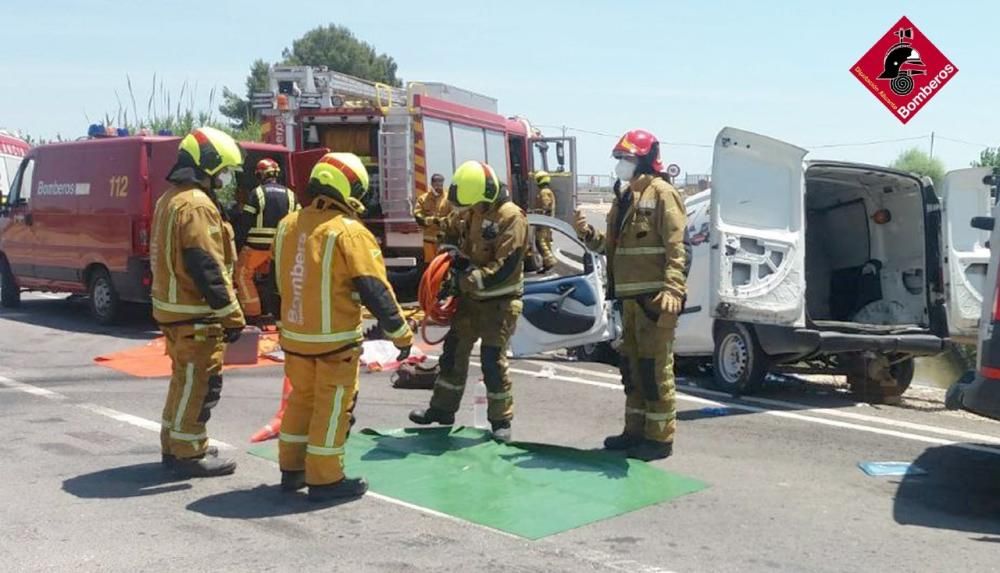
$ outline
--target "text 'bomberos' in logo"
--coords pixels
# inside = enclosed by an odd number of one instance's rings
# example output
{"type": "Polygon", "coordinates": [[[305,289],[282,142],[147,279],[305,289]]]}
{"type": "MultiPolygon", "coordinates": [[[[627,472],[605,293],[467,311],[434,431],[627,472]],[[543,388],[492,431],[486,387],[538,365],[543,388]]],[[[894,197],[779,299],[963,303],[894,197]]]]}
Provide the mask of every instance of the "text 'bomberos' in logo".
{"type": "Polygon", "coordinates": [[[864,85],[905,125],[920,110],[958,73],[958,68],[948,60],[912,22],[903,16],[852,68],[851,72],[864,85]]]}

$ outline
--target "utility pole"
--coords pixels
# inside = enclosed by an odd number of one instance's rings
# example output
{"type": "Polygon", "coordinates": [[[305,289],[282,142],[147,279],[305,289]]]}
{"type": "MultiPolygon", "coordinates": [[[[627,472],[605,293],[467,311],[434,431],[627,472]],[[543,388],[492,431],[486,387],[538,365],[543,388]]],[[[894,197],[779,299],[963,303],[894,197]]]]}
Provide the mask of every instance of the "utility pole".
{"type": "Polygon", "coordinates": [[[935,134],[933,130],[930,135],[930,150],[929,155],[931,159],[932,157],[933,159],[935,134]]]}
{"type": "Polygon", "coordinates": [[[564,124],[561,128],[562,132],[562,137],[566,137],[567,128],[564,124]]]}

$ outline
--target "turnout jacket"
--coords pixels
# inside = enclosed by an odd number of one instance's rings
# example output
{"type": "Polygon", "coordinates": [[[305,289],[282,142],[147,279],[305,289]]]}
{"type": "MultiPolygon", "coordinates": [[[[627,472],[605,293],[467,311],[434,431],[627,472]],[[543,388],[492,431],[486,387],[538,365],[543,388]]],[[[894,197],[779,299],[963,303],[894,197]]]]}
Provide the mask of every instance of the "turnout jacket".
{"type": "Polygon", "coordinates": [[[523,271],[528,229],[527,218],[521,209],[507,198],[501,197],[484,211],[474,207],[448,217],[442,224],[442,242],[456,247],[463,257],[468,259],[471,265],[468,271],[471,281],[460,281],[460,294],[479,301],[505,297],[520,297],[523,293],[523,271]]]}
{"type": "Polygon", "coordinates": [[[236,230],[236,247],[238,251],[247,246],[259,250],[270,250],[278,224],[286,215],[299,209],[294,192],[275,182],[269,182],[255,188],[249,195],[246,202],[243,206],[236,230]]]}
{"type": "Polygon", "coordinates": [[[231,278],[236,257],[232,227],[224,220],[216,202],[195,183],[174,184],[157,202],[151,229],[150,262],[153,278],[151,292],[154,319],[161,324],[185,322],[221,322],[225,328],[241,328],[244,324],[244,317],[236,298],[231,278]]]}
{"type": "Polygon", "coordinates": [[[607,217],[606,233],[594,232],[583,238],[590,249],[606,254],[609,268],[609,294],[611,298],[622,299],[667,292],[681,299],[685,298],[687,256],[684,240],[687,222],[684,204],[679,192],[662,178],[643,174],[616,197],[607,217]]]}
{"type": "Polygon", "coordinates": [[[414,210],[414,216],[419,226],[423,228],[423,240],[433,242],[437,241],[441,228],[440,223],[451,213],[452,209],[445,192],[436,194],[430,190],[418,197],[414,210]]]}
{"type": "Polygon", "coordinates": [[[381,250],[374,236],[344,205],[326,197],[318,197],[309,206],[290,214],[279,223],[273,247],[272,272],[280,299],[280,344],[285,351],[301,355],[322,355],[359,344],[362,339],[362,306],[368,308],[388,337],[398,346],[410,345],[412,333],[402,314],[394,293],[388,281],[381,250]]]}

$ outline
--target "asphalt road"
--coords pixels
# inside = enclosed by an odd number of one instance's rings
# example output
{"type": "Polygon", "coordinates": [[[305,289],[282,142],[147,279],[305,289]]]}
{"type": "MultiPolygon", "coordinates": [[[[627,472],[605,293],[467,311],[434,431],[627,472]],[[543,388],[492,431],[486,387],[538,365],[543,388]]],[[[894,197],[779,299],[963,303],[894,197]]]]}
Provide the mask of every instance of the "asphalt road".
{"type": "MultiPolygon", "coordinates": [[[[210,433],[241,465],[233,477],[178,482],[158,467],[158,423],[167,381],[132,378],[93,364],[94,356],[140,344],[157,334],[141,313],[120,328],[93,327],[81,302],[29,295],[19,311],[0,311],[0,477],[0,571],[629,571],[996,571],[1000,546],[1000,424],[942,410],[939,392],[922,388],[899,407],[859,407],[837,386],[793,380],[773,381],[759,397],[736,401],[696,386],[701,380],[684,380],[679,395],[680,422],[674,457],[654,465],[709,483],[703,491],[536,541],[529,541],[372,495],[351,503],[319,508],[277,491],[278,467],[245,453],[249,436],[275,411],[281,378],[280,367],[227,372],[223,399],[210,424],[210,433]],[[914,461],[929,473],[922,477],[872,478],[858,470],[858,461],[914,461]],[[717,402],[728,404],[728,415],[716,416],[703,411],[717,402]]],[[[516,406],[515,439],[589,449],[620,429],[621,392],[610,367],[542,357],[512,362],[516,406]],[[537,376],[552,367],[556,375],[537,376]]],[[[384,374],[364,374],[358,416],[361,427],[405,427],[408,409],[425,405],[429,392],[393,390],[384,374]]]]}

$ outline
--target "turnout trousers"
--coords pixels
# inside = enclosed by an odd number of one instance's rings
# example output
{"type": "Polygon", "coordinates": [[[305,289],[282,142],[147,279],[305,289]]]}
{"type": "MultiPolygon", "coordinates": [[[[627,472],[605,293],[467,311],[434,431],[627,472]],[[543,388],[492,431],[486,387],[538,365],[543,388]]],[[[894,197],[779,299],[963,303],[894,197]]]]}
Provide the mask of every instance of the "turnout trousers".
{"type": "Polygon", "coordinates": [[[457,412],[465,389],[471,352],[477,340],[482,339],[480,354],[484,382],[487,388],[488,408],[488,418],[490,422],[510,421],[513,416],[513,401],[506,354],[511,336],[522,309],[521,299],[509,298],[476,301],[463,296],[452,320],[451,329],[446,336],[439,361],[440,373],[434,387],[430,404],[433,408],[451,413],[457,412]]]}
{"type": "Polygon", "coordinates": [[[626,298],[623,302],[623,339],[620,368],[626,396],[625,409],[625,433],[660,442],[673,442],[676,427],[676,404],[672,346],[675,334],[675,326],[658,326],[657,321],[648,315],[638,301],[626,298]]]}
{"type": "Polygon", "coordinates": [[[262,313],[261,302],[257,288],[254,282],[255,273],[267,271],[271,260],[270,250],[260,250],[247,246],[240,251],[236,264],[236,294],[244,313],[247,318],[259,317],[262,313]]]}
{"type": "Polygon", "coordinates": [[[344,449],[350,430],[358,390],[360,349],[355,347],[320,356],[307,356],[285,353],[285,372],[292,386],[282,424],[279,440],[279,464],[282,471],[305,471],[306,484],[313,486],[329,485],[344,479],[344,449]]]}
{"type": "Polygon", "coordinates": [[[161,423],[161,452],[180,458],[195,458],[204,454],[208,444],[206,424],[210,418],[212,409],[220,400],[223,380],[221,375],[225,344],[223,340],[223,327],[219,324],[160,325],[165,336],[167,352],[172,362],[172,373],[161,423]]]}

